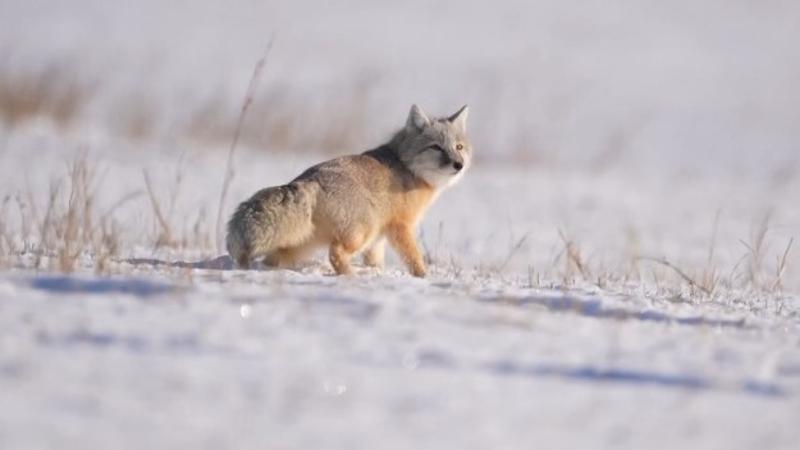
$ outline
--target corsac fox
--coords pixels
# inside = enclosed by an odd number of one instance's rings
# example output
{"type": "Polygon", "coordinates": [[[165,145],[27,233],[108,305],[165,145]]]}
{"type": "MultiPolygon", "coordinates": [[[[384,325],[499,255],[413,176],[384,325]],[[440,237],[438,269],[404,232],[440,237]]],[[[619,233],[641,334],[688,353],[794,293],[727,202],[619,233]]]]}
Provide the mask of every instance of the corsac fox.
{"type": "Polygon", "coordinates": [[[228,252],[240,268],[247,268],[254,259],[263,258],[264,264],[281,267],[291,266],[316,248],[328,246],[330,262],[337,274],[352,274],[351,256],[363,251],[364,263],[369,266],[383,267],[385,240],[392,245],[414,276],[425,277],[426,269],[415,235],[416,225],[440,191],[458,181],[471,164],[472,148],[466,133],[467,105],[449,117],[430,119],[417,105],[413,105],[405,125],[386,144],[358,155],[339,157],[311,167],[286,185],[262,189],[239,205],[228,223],[226,244],[228,252]]]}

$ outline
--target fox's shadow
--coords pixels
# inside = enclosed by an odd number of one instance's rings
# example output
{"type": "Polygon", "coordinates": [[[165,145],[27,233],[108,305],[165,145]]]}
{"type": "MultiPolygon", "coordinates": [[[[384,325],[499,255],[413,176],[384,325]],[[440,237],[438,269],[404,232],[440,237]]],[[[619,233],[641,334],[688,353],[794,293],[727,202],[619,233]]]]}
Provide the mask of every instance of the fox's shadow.
{"type": "Polygon", "coordinates": [[[133,265],[146,265],[158,267],[161,266],[177,268],[197,269],[220,270],[227,271],[236,269],[236,265],[230,256],[226,255],[222,255],[215,258],[191,262],[187,261],[168,261],[152,258],[130,258],[123,261],[133,265]]]}
{"type": "Polygon", "coordinates": [[[266,265],[262,262],[253,262],[250,268],[244,269],[238,267],[230,256],[226,255],[222,255],[217,257],[198,261],[171,261],[152,258],[130,258],[122,261],[135,266],[142,265],[157,267],[162,267],[211,270],[222,271],[245,270],[250,270],[266,272],[275,271],[301,271],[304,269],[318,267],[318,264],[312,260],[307,261],[302,264],[292,268],[278,267],[266,265]]]}

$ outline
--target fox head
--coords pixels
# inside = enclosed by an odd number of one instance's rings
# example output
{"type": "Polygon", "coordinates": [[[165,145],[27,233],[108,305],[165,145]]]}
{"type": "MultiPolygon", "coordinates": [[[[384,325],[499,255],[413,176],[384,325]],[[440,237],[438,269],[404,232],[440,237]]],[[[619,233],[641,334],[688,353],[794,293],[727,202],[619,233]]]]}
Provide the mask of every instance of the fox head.
{"type": "Polygon", "coordinates": [[[457,182],[471,164],[472,156],[472,146],[466,134],[466,121],[469,109],[466,105],[449,117],[431,119],[416,105],[412,105],[405,127],[396,136],[398,156],[411,172],[435,188],[442,188],[450,186],[457,182]]]}

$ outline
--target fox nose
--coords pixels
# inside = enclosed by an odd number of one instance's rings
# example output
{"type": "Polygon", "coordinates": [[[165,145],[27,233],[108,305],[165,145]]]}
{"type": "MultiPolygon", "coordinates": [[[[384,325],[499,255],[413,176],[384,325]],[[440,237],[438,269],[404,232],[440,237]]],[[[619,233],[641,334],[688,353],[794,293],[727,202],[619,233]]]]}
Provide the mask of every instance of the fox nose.
{"type": "Polygon", "coordinates": [[[454,162],[453,164],[453,168],[457,171],[459,171],[463,168],[463,164],[460,162],[454,162]]]}

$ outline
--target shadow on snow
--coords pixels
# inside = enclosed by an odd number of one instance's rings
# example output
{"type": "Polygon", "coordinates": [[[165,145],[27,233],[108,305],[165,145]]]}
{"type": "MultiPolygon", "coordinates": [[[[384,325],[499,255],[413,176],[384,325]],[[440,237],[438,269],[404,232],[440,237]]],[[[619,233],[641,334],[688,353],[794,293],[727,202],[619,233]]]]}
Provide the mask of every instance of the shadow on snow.
{"type": "Polygon", "coordinates": [[[86,293],[99,294],[114,293],[127,294],[142,297],[154,296],[172,291],[175,286],[165,283],[136,278],[85,278],[70,276],[44,276],[34,278],[29,282],[34,289],[60,293],[86,293]]]}
{"type": "Polygon", "coordinates": [[[228,255],[223,255],[218,257],[210,259],[192,262],[182,261],[167,261],[151,258],[134,258],[126,259],[124,262],[134,265],[164,266],[176,268],[219,270],[235,270],[235,265],[232,259],[228,255]]]}
{"type": "Polygon", "coordinates": [[[601,299],[596,298],[582,299],[577,297],[552,295],[553,296],[496,297],[484,297],[479,300],[491,302],[503,302],[520,306],[531,305],[543,306],[551,311],[562,312],[572,312],[584,316],[603,319],[620,320],[637,320],[646,322],[673,323],[682,325],[743,328],[747,327],[744,319],[718,319],[701,316],[674,316],[666,313],[650,310],[639,311],[616,307],[611,307],[604,305],[601,299]]]}
{"type": "Polygon", "coordinates": [[[753,380],[747,380],[730,384],[716,383],[712,380],[701,376],[686,374],[668,374],[651,371],[619,368],[600,368],[589,366],[533,365],[524,365],[506,361],[502,361],[482,366],[488,372],[505,376],[520,376],[549,377],[601,383],[617,383],[632,386],[652,386],[693,390],[708,390],[712,389],[740,391],[745,393],[770,397],[786,397],[789,393],[778,385],[772,383],[753,380]]]}

